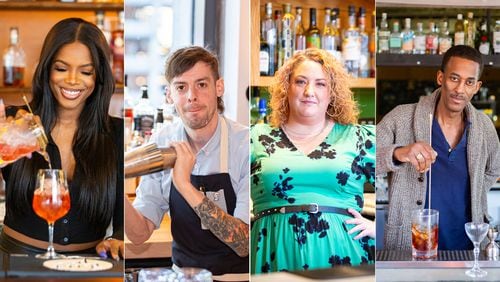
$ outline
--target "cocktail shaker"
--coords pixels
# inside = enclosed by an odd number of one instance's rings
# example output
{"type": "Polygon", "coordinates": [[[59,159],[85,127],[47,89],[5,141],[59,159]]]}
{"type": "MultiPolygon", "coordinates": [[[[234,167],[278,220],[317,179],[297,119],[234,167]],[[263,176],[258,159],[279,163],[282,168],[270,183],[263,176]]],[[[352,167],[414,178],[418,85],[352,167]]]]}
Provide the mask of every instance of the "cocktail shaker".
{"type": "Polygon", "coordinates": [[[162,148],[158,148],[155,143],[149,143],[149,144],[135,148],[125,153],[125,177],[128,178],[140,176],[157,172],[173,167],[176,159],[176,153],[174,148],[170,147],[162,148]]]}
{"type": "Polygon", "coordinates": [[[497,243],[495,241],[498,235],[498,231],[493,228],[489,228],[487,235],[490,241],[487,245],[485,249],[486,254],[489,259],[498,259],[499,255],[499,247],[497,243]]]}

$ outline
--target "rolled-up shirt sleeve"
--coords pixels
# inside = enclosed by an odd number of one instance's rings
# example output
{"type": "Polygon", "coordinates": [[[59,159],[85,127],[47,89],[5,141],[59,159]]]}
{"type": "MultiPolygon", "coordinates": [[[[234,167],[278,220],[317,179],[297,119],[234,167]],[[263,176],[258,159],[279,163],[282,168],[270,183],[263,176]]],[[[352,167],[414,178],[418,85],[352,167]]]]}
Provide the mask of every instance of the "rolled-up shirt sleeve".
{"type": "Polygon", "coordinates": [[[136,190],[136,197],[132,205],[145,217],[155,224],[156,229],[158,229],[165,213],[167,213],[169,209],[169,197],[171,182],[168,178],[170,173],[165,171],[148,175],[142,177],[139,185],[136,190]]]}

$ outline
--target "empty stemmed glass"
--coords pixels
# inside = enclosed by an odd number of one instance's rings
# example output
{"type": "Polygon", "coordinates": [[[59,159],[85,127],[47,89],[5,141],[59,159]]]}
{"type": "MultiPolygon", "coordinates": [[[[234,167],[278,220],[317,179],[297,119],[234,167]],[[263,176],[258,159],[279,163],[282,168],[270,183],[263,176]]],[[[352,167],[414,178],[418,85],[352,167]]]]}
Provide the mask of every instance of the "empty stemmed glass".
{"type": "Polygon", "coordinates": [[[55,169],[40,169],[37,176],[37,183],[33,198],[33,208],[36,214],[47,221],[49,234],[49,244],[46,253],[37,255],[36,258],[47,259],[62,258],[65,256],[55,252],[53,245],[53,234],[55,221],[67,214],[70,208],[70,198],[67,186],[66,176],[63,170],[55,169]]]}
{"type": "Polygon", "coordinates": [[[480,243],[485,237],[489,228],[489,225],[485,223],[476,223],[470,222],[465,224],[465,230],[469,238],[474,244],[474,264],[472,269],[466,271],[466,275],[477,278],[486,276],[487,272],[479,268],[478,258],[480,250],[479,245],[480,243]]]}

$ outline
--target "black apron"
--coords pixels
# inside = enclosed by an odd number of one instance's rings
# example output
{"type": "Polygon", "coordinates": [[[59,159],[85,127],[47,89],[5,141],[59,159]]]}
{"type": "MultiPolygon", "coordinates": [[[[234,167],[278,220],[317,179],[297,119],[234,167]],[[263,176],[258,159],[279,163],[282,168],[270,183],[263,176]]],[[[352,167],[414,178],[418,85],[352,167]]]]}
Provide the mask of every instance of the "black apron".
{"type": "MultiPolygon", "coordinates": [[[[171,222],[171,229],[173,238],[172,251],[172,260],[175,265],[181,267],[195,267],[204,268],[212,272],[213,275],[220,275],[230,273],[248,273],[249,269],[249,257],[239,257],[233,250],[220,240],[208,229],[202,228],[200,219],[194,211],[180,194],[172,182],[170,191],[169,202],[171,222]]],[[[215,203],[230,215],[234,215],[234,211],[236,204],[236,197],[227,168],[227,153],[228,149],[227,142],[227,129],[224,118],[221,118],[221,142],[220,146],[221,156],[220,160],[221,166],[221,173],[203,176],[195,175],[191,175],[191,181],[192,185],[204,193],[209,199],[215,203]]]]}

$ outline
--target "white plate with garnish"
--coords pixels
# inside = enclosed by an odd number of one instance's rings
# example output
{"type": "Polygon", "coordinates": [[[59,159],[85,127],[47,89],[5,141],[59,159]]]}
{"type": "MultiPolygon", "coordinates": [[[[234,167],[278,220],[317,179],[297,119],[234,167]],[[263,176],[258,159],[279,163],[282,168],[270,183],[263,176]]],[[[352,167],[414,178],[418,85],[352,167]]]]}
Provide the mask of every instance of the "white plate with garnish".
{"type": "Polygon", "coordinates": [[[107,270],[112,268],[112,263],[103,260],[86,258],[67,258],[65,259],[60,259],[48,260],[43,263],[43,266],[50,269],[60,271],[86,272],[93,271],[102,271],[107,270]]]}

